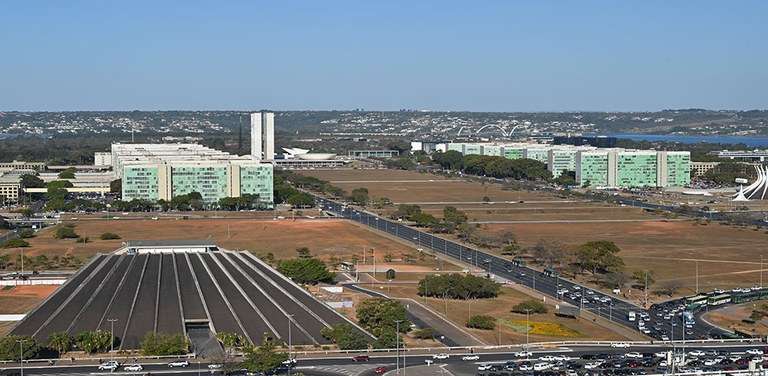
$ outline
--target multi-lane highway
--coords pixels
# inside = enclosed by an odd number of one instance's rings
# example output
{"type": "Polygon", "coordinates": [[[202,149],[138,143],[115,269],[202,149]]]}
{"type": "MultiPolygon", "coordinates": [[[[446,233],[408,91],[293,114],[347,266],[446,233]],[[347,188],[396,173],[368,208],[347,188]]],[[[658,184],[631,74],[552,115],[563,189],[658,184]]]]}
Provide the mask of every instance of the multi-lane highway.
{"type": "Polygon", "coordinates": [[[609,320],[637,330],[639,322],[644,322],[643,327],[648,329],[648,335],[657,339],[667,338],[671,340],[682,339],[709,338],[713,335],[722,335],[723,331],[700,320],[686,328],[681,315],[672,313],[668,319],[665,312],[649,311],[619,298],[575,283],[571,281],[521,265],[515,265],[509,260],[410,227],[400,222],[387,219],[361,209],[321,197],[315,196],[321,208],[333,214],[359,223],[415,244],[420,248],[430,249],[434,252],[453,258],[483,269],[489,273],[509,281],[523,285],[555,299],[594,313],[609,320]],[[638,316],[634,319],[630,319],[630,312],[635,312],[638,316]]]}
{"type": "MultiPolygon", "coordinates": [[[[434,357],[443,350],[437,349],[431,353],[409,354],[371,354],[369,359],[354,359],[352,355],[339,354],[310,358],[299,358],[293,372],[299,371],[306,375],[327,375],[336,374],[343,369],[347,370],[346,374],[374,374],[374,370],[380,367],[387,371],[395,369],[396,365],[411,367],[425,366],[431,361],[433,366],[452,365],[461,376],[477,374],[479,365],[489,365],[513,371],[508,374],[528,374],[519,370],[526,364],[546,363],[566,369],[584,369],[587,363],[600,363],[600,368],[592,372],[603,374],[616,374],[620,370],[643,370],[650,375],[664,368],[662,361],[669,357],[661,357],[662,353],[672,352],[680,356],[685,352],[686,358],[677,361],[691,367],[718,369],[747,369],[747,363],[739,360],[762,359],[758,352],[766,351],[763,344],[732,344],[690,343],[686,345],[633,345],[627,348],[618,348],[605,345],[574,345],[553,348],[531,349],[530,353],[524,354],[518,350],[462,352],[449,353],[449,357],[434,357]],[[720,363],[705,366],[706,359],[724,358],[720,363]],[[465,356],[477,356],[467,360],[465,356]]],[[[190,359],[187,368],[170,368],[167,361],[151,360],[139,361],[143,368],[141,372],[124,372],[123,367],[134,362],[123,363],[116,372],[100,371],[97,364],[70,364],[68,360],[55,364],[35,363],[25,365],[24,375],[43,375],[66,374],[70,375],[155,374],[191,375],[198,374],[221,374],[220,369],[212,370],[208,365],[217,363],[211,361],[190,359]]],[[[18,365],[10,364],[0,370],[1,375],[19,375],[18,365]]],[[[236,364],[237,359],[233,359],[232,364],[236,364]]]]}

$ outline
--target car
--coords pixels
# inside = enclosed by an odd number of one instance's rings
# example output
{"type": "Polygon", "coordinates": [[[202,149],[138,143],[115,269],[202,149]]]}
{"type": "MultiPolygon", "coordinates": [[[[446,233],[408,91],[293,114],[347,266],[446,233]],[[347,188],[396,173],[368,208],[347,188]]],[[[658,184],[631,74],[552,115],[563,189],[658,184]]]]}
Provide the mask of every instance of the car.
{"type": "Polygon", "coordinates": [[[98,366],[98,370],[102,370],[115,371],[120,365],[118,362],[114,361],[108,361],[103,363],[98,366]]]}
{"type": "Polygon", "coordinates": [[[643,357],[643,355],[638,352],[630,352],[623,355],[627,358],[629,358],[638,359],[643,357]]]}
{"type": "Polygon", "coordinates": [[[611,346],[613,348],[628,348],[631,346],[627,343],[621,342],[617,343],[612,343],[611,346]]]}
{"type": "Polygon", "coordinates": [[[297,362],[295,358],[290,358],[282,362],[282,365],[291,366],[295,366],[297,362]]]}
{"type": "Polygon", "coordinates": [[[480,371],[485,371],[490,370],[494,367],[492,365],[488,364],[482,364],[478,366],[477,370],[480,371]]]}
{"type": "Polygon", "coordinates": [[[518,351],[520,352],[515,352],[514,355],[516,357],[528,357],[532,356],[532,353],[529,351],[518,351]]]}
{"type": "Polygon", "coordinates": [[[382,366],[375,368],[374,372],[379,375],[383,374],[387,372],[387,368],[382,366]]]}
{"type": "Polygon", "coordinates": [[[432,356],[433,359],[438,360],[442,360],[447,359],[450,357],[449,354],[443,353],[439,353],[441,354],[436,354],[432,356]]]}
{"type": "Polygon", "coordinates": [[[370,357],[367,355],[358,355],[356,356],[355,356],[351,359],[355,362],[366,362],[370,360],[370,357]]]}
{"type": "Polygon", "coordinates": [[[466,355],[462,357],[463,362],[464,361],[472,361],[479,360],[479,356],[477,355],[466,355]]]}
{"type": "Polygon", "coordinates": [[[662,335],[661,338],[664,341],[668,341],[670,340],[668,336],[666,335],[662,335]]]}
{"type": "Polygon", "coordinates": [[[536,371],[543,371],[552,368],[552,365],[549,363],[545,362],[541,362],[539,363],[535,363],[533,366],[533,370],[536,371]]]}
{"type": "Polygon", "coordinates": [[[602,362],[589,362],[584,365],[584,368],[589,370],[590,369],[595,369],[599,367],[604,363],[602,362]]]}
{"type": "Polygon", "coordinates": [[[539,361],[544,362],[552,362],[558,360],[556,357],[550,355],[546,355],[539,358],[538,359],[539,361]]]}
{"type": "Polygon", "coordinates": [[[127,365],[123,367],[123,370],[129,372],[138,372],[143,370],[143,366],[139,364],[130,364],[132,365],[127,365]]]}
{"type": "Polygon", "coordinates": [[[214,364],[209,364],[207,368],[211,370],[217,370],[223,368],[223,365],[221,364],[216,363],[214,364]]]}
{"type": "Polygon", "coordinates": [[[173,361],[169,363],[168,362],[168,367],[174,368],[178,367],[185,368],[189,366],[189,362],[185,360],[176,360],[178,361],[173,361]]]}
{"type": "Polygon", "coordinates": [[[748,349],[746,352],[747,354],[752,355],[763,355],[763,351],[759,349],[748,349]]]}
{"type": "Polygon", "coordinates": [[[532,365],[530,364],[521,364],[518,369],[521,371],[530,371],[534,369],[532,365]]]}
{"type": "Polygon", "coordinates": [[[693,350],[689,352],[688,351],[688,355],[695,357],[701,357],[705,355],[705,352],[700,350],[693,350]]]}

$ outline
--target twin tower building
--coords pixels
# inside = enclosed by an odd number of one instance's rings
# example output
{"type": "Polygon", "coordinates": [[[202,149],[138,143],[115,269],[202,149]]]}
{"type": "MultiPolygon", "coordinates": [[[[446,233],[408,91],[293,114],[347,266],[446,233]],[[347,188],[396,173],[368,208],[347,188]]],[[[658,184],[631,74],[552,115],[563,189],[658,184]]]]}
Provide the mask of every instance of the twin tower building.
{"type": "Polygon", "coordinates": [[[270,112],[258,112],[250,114],[251,136],[251,157],[256,160],[261,160],[270,161],[274,160],[275,153],[274,130],[274,113],[270,112]]]}

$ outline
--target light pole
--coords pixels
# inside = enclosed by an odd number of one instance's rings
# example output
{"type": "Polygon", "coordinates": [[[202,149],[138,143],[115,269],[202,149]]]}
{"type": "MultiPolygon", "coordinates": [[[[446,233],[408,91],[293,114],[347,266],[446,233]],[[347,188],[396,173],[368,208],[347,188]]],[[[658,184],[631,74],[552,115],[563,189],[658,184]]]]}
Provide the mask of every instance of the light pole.
{"type": "Polygon", "coordinates": [[[114,351],[114,323],[118,321],[118,319],[111,319],[111,318],[106,320],[111,323],[110,324],[110,336],[111,340],[110,347],[110,354],[112,355],[114,351]]]}
{"type": "Polygon", "coordinates": [[[20,375],[23,376],[24,374],[23,355],[23,343],[27,341],[28,340],[23,338],[16,341],[20,344],[20,375]]]}
{"type": "MultiPolygon", "coordinates": [[[[289,360],[292,362],[293,358],[292,353],[292,326],[293,314],[289,314],[286,316],[288,320],[288,340],[289,360]]],[[[290,376],[291,372],[291,367],[292,363],[290,363],[289,364],[287,374],[290,376]]]]}
{"type": "Polygon", "coordinates": [[[529,336],[530,328],[529,319],[530,309],[526,309],[525,311],[526,313],[526,352],[528,351],[529,345],[529,336]]]}
{"type": "Polygon", "coordinates": [[[396,326],[396,375],[400,375],[400,371],[399,364],[400,366],[399,357],[399,327],[402,320],[395,320],[396,326]]]}

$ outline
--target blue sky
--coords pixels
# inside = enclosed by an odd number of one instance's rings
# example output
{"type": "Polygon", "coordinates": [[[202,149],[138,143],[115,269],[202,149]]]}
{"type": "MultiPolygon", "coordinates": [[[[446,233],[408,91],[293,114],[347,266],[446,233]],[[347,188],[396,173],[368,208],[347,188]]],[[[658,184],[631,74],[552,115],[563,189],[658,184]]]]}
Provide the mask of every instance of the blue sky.
{"type": "Polygon", "coordinates": [[[0,110],[253,109],[343,109],[396,110],[402,108],[442,110],[500,111],[635,110],[698,107],[717,109],[768,109],[768,1],[542,1],[395,1],[316,1],[29,1],[2,2],[0,9],[0,110]]]}

